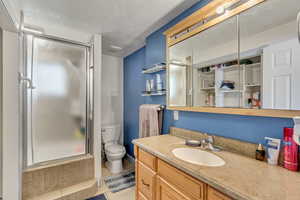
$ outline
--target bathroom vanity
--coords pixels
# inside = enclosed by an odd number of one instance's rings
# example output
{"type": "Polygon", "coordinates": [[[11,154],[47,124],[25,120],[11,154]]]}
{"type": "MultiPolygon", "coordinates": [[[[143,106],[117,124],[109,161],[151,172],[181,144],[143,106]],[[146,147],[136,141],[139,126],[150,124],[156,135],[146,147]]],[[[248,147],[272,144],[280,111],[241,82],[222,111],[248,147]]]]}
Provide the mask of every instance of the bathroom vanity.
{"type": "Polygon", "coordinates": [[[300,176],[299,172],[291,172],[279,166],[271,166],[266,163],[244,156],[226,151],[216,152],[210,152],[221,158],[225,161],[225,165],[216,167],[197,165],[184,161],[175,157],[172,151],[177,148],[192,148],[185,146],[184,139],[173,135],[165,135],[134,140],[136,161],[136,200],[231,200],[235,199],[252,200],[298,200],[300,195],[300,176]]]}
{"type": "Polygon", "coordinates": [[[198,180],[169,164],[158,158],[152,154],[147,152],[140,148],[136,147],[136,155],[138,158],[136,162],[137,182],[137,194],[138,200],[155,200],[153,199],[162,200],[189,200],[193,199],[206,200],[204,199],[213,200],[228,200],[233,199],[223,194],[207,184],[203,182],[198,180]]]}

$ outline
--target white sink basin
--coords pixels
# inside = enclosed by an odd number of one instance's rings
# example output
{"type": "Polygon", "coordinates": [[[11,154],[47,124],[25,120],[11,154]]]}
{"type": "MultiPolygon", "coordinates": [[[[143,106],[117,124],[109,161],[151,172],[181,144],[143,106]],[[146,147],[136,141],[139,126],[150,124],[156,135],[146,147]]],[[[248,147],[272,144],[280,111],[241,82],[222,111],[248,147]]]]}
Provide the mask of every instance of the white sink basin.
{"type": "Polygon", "coordinates": [[[176,157],[182,160],[193,164],[205,166],[216,167],[223,166],[225,163],[225,161],[221,158],[209,152],[204,151],[199,149],[185,148],[175,148],[177,149],[173,149],[172,152],[175,156],[176,157]]]}

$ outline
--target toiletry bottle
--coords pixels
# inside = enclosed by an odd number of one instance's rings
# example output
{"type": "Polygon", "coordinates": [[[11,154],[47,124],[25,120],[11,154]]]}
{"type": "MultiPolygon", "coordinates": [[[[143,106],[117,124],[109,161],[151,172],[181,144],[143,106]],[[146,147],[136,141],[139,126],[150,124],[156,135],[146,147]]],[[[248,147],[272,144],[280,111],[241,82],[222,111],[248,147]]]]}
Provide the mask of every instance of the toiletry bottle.
{"type": "Polygon", "coordinates": [[[273,165],[278,165],[278,161],[280,149],[281,140],[279,139],[272,138],[268,137],[265,137],[267,150],[267,158],[268,164],[273,165]]]}
{"type": "Polygon", "coordinates": [[[294,129],[292,128],[284,128],[284,137],[283,141],[284,149],[284,167],[289,170],[294,171],[298,171],[298,146],[293,139],[294,129]]]}
{"type": "Polygon", "coordinates": [[[263,144],[259,144],[257,149],[256,152],[256,160],[264,161],[265,159],[265,151],[262,145],[263,144]]]}
{"type": "Polygon", "coordinates": [[[160,74],[156,74],[156,79],[157,91],[161,91],[163,87],[162,80],[160,74]]]}
{"type": "Polygon", "coordinates": [[[149,92],[151,91],[151,85],[149,84],[151,84],[150,81],[151,80],[146,80],[146,91],[149,92]]]}
{"type": "Polygon", "coordinates": [[[155,84],[154,79],[151,79],[150,82],[150,90],[151,92],[155,90],[155,84]]]}

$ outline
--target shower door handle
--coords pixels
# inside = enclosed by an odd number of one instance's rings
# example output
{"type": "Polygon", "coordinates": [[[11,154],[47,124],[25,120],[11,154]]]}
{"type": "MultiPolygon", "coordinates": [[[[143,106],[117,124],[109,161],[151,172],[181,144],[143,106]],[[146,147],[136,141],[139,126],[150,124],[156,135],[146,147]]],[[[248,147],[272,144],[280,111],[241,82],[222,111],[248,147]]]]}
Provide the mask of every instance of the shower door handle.
{"type": "Polygon", "coordinates": [[[27,77],[26,77],[21,73],[19,73],[19,81],[20,83],[23,82],[23,81],[28,83],[27,88],[31,89],[35,89],[36,87],[33,86],[33,83],[31,79],[27,77]]]}
{"type": "Polygon", "coordinates": [[[297,34],[299,43],[300,43],[300,10],[297,16],[297,34]]]}

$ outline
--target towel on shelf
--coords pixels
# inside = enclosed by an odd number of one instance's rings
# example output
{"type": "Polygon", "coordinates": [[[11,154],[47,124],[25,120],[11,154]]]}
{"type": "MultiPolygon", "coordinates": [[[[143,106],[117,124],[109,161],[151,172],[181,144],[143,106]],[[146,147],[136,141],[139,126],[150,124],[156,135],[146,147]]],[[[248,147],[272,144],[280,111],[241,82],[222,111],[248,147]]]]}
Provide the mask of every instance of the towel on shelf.
{"type": "Polygon", "coordinates": [[[162,127],[162,123],[163,113],[161,107],[161,105],[157,104],[144,104],[140,106],[139,111],[139,138],[149,137],[152,136],[156,136],[160,135],[162,127]]]}

